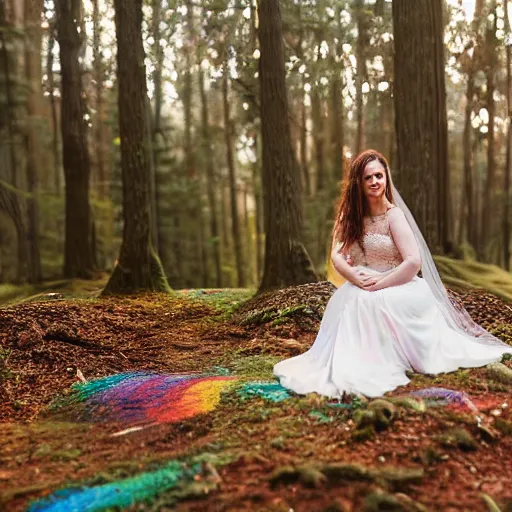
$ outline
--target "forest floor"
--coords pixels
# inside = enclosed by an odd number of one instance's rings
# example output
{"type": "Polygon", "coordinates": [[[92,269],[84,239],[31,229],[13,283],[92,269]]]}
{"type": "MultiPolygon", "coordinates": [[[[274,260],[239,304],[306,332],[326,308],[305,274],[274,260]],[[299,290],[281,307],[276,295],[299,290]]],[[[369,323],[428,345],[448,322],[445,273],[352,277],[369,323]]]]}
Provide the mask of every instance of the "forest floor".
{"type": "MultiPolygon", "coordinates": [[[[326,282],[291,288],[252,299],[248,290],[189,290],[169,296],[151,295],[128,298],[74,299],[55,293],[0,309],[0,508],[10,510],[72,510],[69,505],[52,508],[39,501],[60,489],[104,487],[147,472],[157,471],[175,460],[190,468],[199,461],[200,467],[193,476],[152,494],[152,498],[126,507],[130,510],[235,511],[361,511],[396,510],[411,511],[512,510],[512,383],[506,374],[482,368],[434,376],[411,374],[411,383],[390,393],[385,400],[348,399],[343,405],[312,394],[306,397],[292,396],[280,401],[239,392],[245,382],[272,382],[272,366],[279,360],[305,351],[312,344],[326,303],[334,288],[326,282]],[[120,373],[145,370],[149,372],[230,375],[239,379],[224,391],[215,409],[174,423],[154,422],[141,429],[112,435],[131,425],[113,420],[101,421],[101,411],[91,410],[88,417],[78,418],[54,405],[57,398],[68,395],[72,384],[120,373]],[[436,387],[464,391],[478,411],[460,403],[444,403],[403,397],[414,390],[436,387]]],[[[480,290],[463,292],[459,297],[475,319],[510,343],[512,337],[512,308],[503,299],[480,290]]],[[[87,510],[107,509],[99,502],[89,501],[87,510]]],[[[132,502],[141,499],[134,490],[132,502]]]]}

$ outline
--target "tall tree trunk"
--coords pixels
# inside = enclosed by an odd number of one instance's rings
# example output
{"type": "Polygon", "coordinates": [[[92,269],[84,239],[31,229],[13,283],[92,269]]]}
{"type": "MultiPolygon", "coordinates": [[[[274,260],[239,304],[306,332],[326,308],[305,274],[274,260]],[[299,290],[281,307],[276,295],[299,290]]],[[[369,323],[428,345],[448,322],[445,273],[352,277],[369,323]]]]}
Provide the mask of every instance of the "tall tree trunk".
{"type": "Polygon", "coordinates": [[[98,190],[102,199],[108,198],[108,184],[107,171],[105,163],[104,132],[103,120],[104,112],[103,98],[104,76],[104,67],[101,50],[101,39],[100,16],[101,9],[100,4],[101,0],[93,0],[93,65],[95,81],[96,116],[95,129],[96,172],[97,180],[99,184],[98,190]]]}
{"type": "Polygon", "coordinates": [[[332,176],[330,181],[334,184],[340,182],[343,178],[343,167],[344,159],[343,155],[344,137],[343,108],[342,85],[341,78],[339,74],[339,70],[336,70],[331,86],[331,103],[332,113],[331,136],[331,152],[333,155],[333,163],[332,176]]]}
{"type": "MultiPolygon", "coordinates": [[[[462,146],[463,154],[463,186],[461,190],[459,229],[459,243],[463,242],[465,237],[474,248],[477,248],[478,238],[478,231],[474,228],[478,225],[475,221],[476,210],[473,199],[474,195],[473,186],[473,168],[472,133],[471,116],[474,108],[475,82],[476,67],[479,48],[477,46],[473,48],[473,55],[469,64],[467,80],[465,114],[462,146]]],[[[478,41],[478,29],[483,9],[484,0],[476,0],[472,28],[473,37],[478,41]]]]}
{"type": "Polygon", "coordinates": [[[384,15],[385,5],[385,0],[376,0],[375,5],[374,11],[376,15],[377,16],[382,16],[384,15]]]}
{"type": "MultiPolygon", "coordinates": [[[[202,214],[202,204],[200,192],[200,179],[197,173],[197,161],[193,130],[194,123],[193,110],[193,99],[194,91],[192,81],[192,69],[195,63],[196,45],[196,33],[194,13],[194,3],[190,0],[185,0],[187,10],[186,19],[186,34],[184,46],[185,60],[183,95],[185,134],[184,148],[186,176],[192,187],[189,194],[187,204],[187,216],[193,227],[191,232],[187,239],[193,253],[200,254],[204,251],[202,247],[204,243],[199,232],[201,223],[194,220],[197,214],[202,214]]],[[[199,284],[198,278],[201,279],[200,258],[194,258],[191,265],[190,278],[195,285],[199,284]]]]}
{"type": "Polygon", "coordinates": [[[252,231],[251,226],[249,215],[249,209],[248,205],[249,197],[249,193],[247,185],[244,185],[243,190],[243,213],[244,225],[246,236],[246,249],[247,253],[246,260],[246,268],[245,272],[246,280],[250,285],[253,281],[254,263],[254,259],[252,256],[254,252],[251,236],[252,231]]]}
{"type": "Polygon", "coordinates": [[[234,244],[237,279],[237,286],[241,288],[245,286],[245,278],[242,243],[242,237],[238,207],[237,188],[234,155],[233,156],[232,123],[230,114],[229,95],[229,81],[228,56],[228,49],[226,49],[226,58],[224,64],[224,73],[222,85],[224,113],[224,127],[228,173],[229,181],[232,235],[234,244]]]}
{"type": "Polygon", "coordinates": [[[160,29],[162,0],[152,0],[152,33],[154,42],[153,47],[154,69],[153,73],[154,97],[154,113],[152,117],[152,128],[151,126],[152,145],[151,188],[150,186],[152,220],[153,240],[156,250],[162,259],[164,268],[168,266],[167,262],[164,256],[165,252],[163,245],[163,241],[164,231],[160,214],[160,210],[157,178],[160,167],[160,152],[161,154],[160,142],[163,138],[162,122],[162,112],[163,98],[162,79],[164,55],[163,49],[160,43],[161,37],[161,33],[160,29]]]}
{"type": "MultiPolygon", "coordinates": [[[[158,147],[155,138],[156,131],[153,125],[155,122],[152,118],[151,104],[146,94],[147,106],[145,112],[146,112],[148,129],[150,130],[151,151],[147,154],[149,161],[149,180],[150,202],[150,225],[151,241],[153,248],[158,255],[160,251],[160,245],[159,234],[161,231],[158,218],[159,208],[157,202],[157,179],[158,147]]],[[[161,56],[160,40],[160,30],[161,0],[152,2],[153,11],[152,14],[152,21],[153,37],[157,46],[157,59],[161,56]]],[[[153,76],[157,78],[157,82],[154,83],[156,96],[161,95],[161,64],[157,61],[155,64],[155,72],[153,76]],[[158,92],[157,87],[160,89],[158,92]]],[[[159,98],[158,110],[161,111],[161,98],[159,98]]],[[[160,119],[157,123],[160,124],[160,119]]]]}
{"type": "Polygon", "coordinates": [[[103,292],[105,294],[130,293],[141,291],[168,291],[169,287],[159,259],[151,243],[150,192],[150,154],[151,150],[144,50],[142,39],[142,0],[134,0],[130,2],[123,0],[114,0],[117,47],[117,65],[119,124],[121,143],[121,161],[123,188],[123,215],[124,221],[123,238],[119,258],[112,275],[103,292]]]}
{"type": "MultiPolygon", "coordinates": [[[[313,87],[311,93],[311,107],[315,147],[316,167],[316,189],[317,193],[323,191],[326,186],[325,145],[325,131],[324,122],[323,103],[319,93],[319,87],[313,87]]],[[[319,30],[316,34],[316,42],[318,49],[317,60],[321,61],[320,46],[324,38],[323,32],[319,30]]]]}
{"type": "MultiPolygon", "coordinates": [[[[299,153],[300,157],[301,185],[305,186],[305,193],[308,198],[312,195],[311,175],[309,169],[307,157],[307,145],[308,141],[307,124],[307,113],[305,86],[308,81],[306,77],[306,73],[302,73],[301,78],[301,89],[300,102],[301,106],[300,111],[301,118],[300,127],[300,138],[299,136],[300,149],[299,153]]],[[[298,28],[298,41],[296,47],[297,58],[304,60],[303,44],[304,34],[304,27],[302,19],[302,13],[301,4],[299,1],[296,6],[297,10],[298,28]]]]}
{"type": "Polygon", "coordinates": [[[255,203],[255,220],[256,242],[256,272],[257,280],[261,279],[263,270],[263,254],[264,250],[263,243],[263,201],[261,189],[261,179],[260,164],[261,160],[260,155],[260,147],[259,138],[257,135],[255,138],[254,150],[256,155],[256,160],[253,165],[252,170],[252,178],[255,203]]]}
{"type": "Polygon", "coordinates": [[[492,12],[494,19],[492,26],[487,28],[486,33],[486,80],[487,84],[486,103],[489,119],[488,123],[487,144],[487,173],[483,198],[481,231],[479,239],[480,241],[478,253],[480,258],[484,260],[489,259],[487,252],[490,236],[493,232],[493,227],[492,219],[495,184],[496,162],[495,151],[496,153],[496,139],[494,131],[495,126],[496,106],[494,98],[494,93],[496,89],[496,82],[497,60],[496,50],[497,44],[496,33],[497,25],[496,0],[492,2],[492,12]]]}
{"type": "Polygon", "coordinates": [[[443,17],[443,0],[394,0],[392,4],[395,50],[395,78],[394,89],[398,163],[397,182],[432,251],[450,252],[451,248],[449,179],[447,141],[446,99],[444,71],[443,17]]]}
{"type": "MultiPolygon", "coordinates": [[[[306,194],[308,197],[312,195],[311,179],[307,159],[307,108],[305,102],[305,94],[301,94],[301,123],[300,130],[301,128],[300,141],[300,166],[302,173],[306,194]]],[[[302,80],[304,85],[306,81],[304,76],[302,80]]]]}
{"type": "MultiPolygon", "coordinates": [[[[232,247],[232,238],[230,235],[229,223],[230,225],[229,210],[229,188],[226,184],[225,178],[220,182],[220,194],[221,204],[220,202],[221,210],[220,214],[221,222],[221,243],[223,266],[231,268],[233,250],[232,247]]],[[[223,277],[224,286],[233,287],[235,286],[235,281],[232,277],[233,273],[230,272],[226,281],[223,277]]]]}
{"type": "MultiPolygon", "coordinates": [[[[152,33],[154,41],[153,50],[155,62],[153,74],[154,92],[154,100],[153,137],[153,142],[155,142],[155,136],[161,133],[162,128],[161,123],[161,115],[163,99],[162,82],[163,62],[164,58],[162,45],[160,44],[161,34],[160,28],[161,14],[161,6],[162,0],[153,0],[152,9],[152,33]]],[[[155,162],[157,162],[157,155],[155,152],[155,162]]]]}
{"type": "Polygon", "coordinates": [[[27,206],[29,262],[28,277],[30,282],[37,283],[42,280],[42,275],[39,242],[39,217],[38,184],[41,173],[42,148],[40,142],[41,122],[43,118],[42,105],[43,100],[42,83],[41,48],[42,44],[41,15],[43,8],[43,0],[27,0],[25,6],[25,29],[26,33],[25,56],[25,73],[29,87],[27,103],[28,122],[26,132],[26,146],[27,150],[26,161],[27,185],[30,197],[27,201],[27,206]]]}
{"type": "Polygon", "coordinates": [[[54,188],[57,195],[60,195],[62,185],[61,184],[61,157],[59,149],[59,127],[55,94],[55,79],[53,69],[54,57],[53,53],[56,37],[56,22],[55,18],[49,21],[48,40],[47,71],[48,79],[48,90],[50,102],[52,125],[52,145],[53,167],[53,172],[54,188]]]}
{"type": "Polygon", "coordinates": [[[300,178],[291,143],[285,77],[284,54],[282,35],[282,24],[279,0],[260,0],[259,5],[259,14],[260,26],[259,35],[261,54],[259,62],[259,70],[261,105],[261,122],[263,153],[263,183],[265,231],[266,232],[264,270],[259,292],[271,289],[317,281],[311,260],[301,240],[302,230],[302,217],[300,199],[300,178]]]}
{"type": "Polygon", "coordinates": [[[463,152],[463,186],[461,189],[460,214],[459,223],[459,234],[458,239],[459,243],[463,242],[465,237],[471,245],[477,240],[473,238],[472,222],[471,221],[474,217],[473,192],[471,140],[472,136],[471,115],[473,111],[474,99],[474,75],[472,71],[468,75],[466,94],[466,100],[462,150],[463,152]],[[464,238],[463,232],[467,233],[464,238]]]}
{"type": "Polygon", "coordinates": [[[84,104],[79,56],[81,42],[78,30],[81,0],[58,0],[56,4],[57,14],[58,39],[60,51],[61,77],[61,130],[66,194],[64,276],[71,277],[91,278],[93,269],[93,252],[91,236],[91,217],[89,199],[90,162],[87,139],[84,104]]]}
{"type": "Polygon", "coordinates": [[[222,285],[221,250],[216,196],[215,191],[215,181],[214,156],[211,143],[211,138],[208,105],[208,100],[205,88],[205,82],[204,72],[200,69],[199,81],[201,104],[203,154],[205,170],[207,198],[209,209],[210,233],[215,273],[215,286],[220,289],[222,285]]]}
{"type": "MultiPolygon", "coordinates": [[[[10,184],[18,189],[18,161],[16,149],[15,104],[13,87],[12,86],[15,81],[15,72],[12,63],[16,62],[15,58],[12,59],[8,49],[8,30],[3,30],[9,27],[5,3],[0,2],[0,50],[5,83],[5,92],[7,101],[5,119],[8,137],[9,155],[8,163],[10,184]]],[[[4,211],[11,219],[16,230],[17,244],[17,257],[16,282],[21,283],[25,278],[28,256],[26,237],[25,216],[19,196],[10,189],[0,184],[0,211],[4,211]]]]}
{"type": "MultiPolygon", "coordinates": [[[[506,144],[505,181],[504,186],[505,192],[503,222],[503,252],[505,270],[510,271],[510,232],[511,228],[510,223],[510,191],[512,168],[512,40],[508,39],[506,46],[506,89],[508,117],[508,122],[506,144]]],[[[508,14],[508,0],[504,0],[505,24],[505,31],[509,38],[512,37],[510,21],[508,14]]]]}
{"type": "Polygon", "coordinates": [[[367,17],[364,11],[365,6],[363,0],[356,0],[355,4],[356,14],[356,19],[358,34],[356,44],[356,55],[357,67],[355,80],[356,92],[356,120],[357,124],[355,146],[355,155],[359,154],[364,148],[366,144],[365,137],[365,126],[364,103],[362,88],[367,75],[366,58],[366,49],[369,43],[367,22],[366,19],[367,17]]]}

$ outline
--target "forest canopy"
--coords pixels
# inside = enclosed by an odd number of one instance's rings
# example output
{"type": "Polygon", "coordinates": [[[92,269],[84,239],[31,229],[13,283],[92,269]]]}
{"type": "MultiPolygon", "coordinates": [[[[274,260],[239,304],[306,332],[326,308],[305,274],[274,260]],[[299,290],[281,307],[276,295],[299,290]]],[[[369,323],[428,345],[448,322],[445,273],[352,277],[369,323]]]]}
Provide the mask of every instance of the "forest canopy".
{"type": "Polygon", "coordinates": [[[364,148],[376,148],[388,158],[395,183],[413,212],[433,252],[510,267],[511,76],[510,67],[512,1],[504,0],[351,0],[259,0],[139,0],[132,2],[104,0],[5,0],[0,9],[0,284],[113,274],[106,290],[243,287],[271,288],[325,278],[335,206],[350,159],[364,148]]]}

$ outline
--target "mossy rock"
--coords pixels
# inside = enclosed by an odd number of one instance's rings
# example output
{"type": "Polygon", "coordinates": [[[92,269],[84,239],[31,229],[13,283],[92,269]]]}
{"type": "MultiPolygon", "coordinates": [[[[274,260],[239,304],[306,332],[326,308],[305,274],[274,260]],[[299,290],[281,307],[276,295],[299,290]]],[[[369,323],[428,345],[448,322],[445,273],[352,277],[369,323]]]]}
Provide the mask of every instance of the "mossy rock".
{"type": "Polygon", "coordinates": [[[407,496],[402,494],[393,495],[380,490],[376,490],[365,497],[362,508],[362,512],[426,512],[426,507],[407,496]]]}
{"type": "Polygon", "coordinates": [[[344,481],[372,481],[374,478],[373,474],[366,468],[358,464],[338,463],[325,464],[321,469],[322,473],[326,476],[330,483],[335,484],[344,481]]]}
{"type": "Polygon", "coordinates": [[[500,418],[496,418],[494,425],[496,429],[504,435],[507,436],[512,436],[512,421],[508,421],[500,418]]]}
{"type": "Polygon", "coordinates": [[[508,386],[512,386],[512,370],[505,365],[501,363],[493,363],[486,366],[486,376],[490,379],[506,385],[508,386]]]}
{"type": "Polygon", "coordinates": [[[316,466],[312,465],[306,465],[298,468],[299,474],[299,481],[304,484],[305,487],[314,488],[320,487],[323,483],[327,481],[326,477],[316,466]]]}
{"type": "Polygon", "coordinates": [[[355,424],[357,429],[361,429],[369,426],[373,427],[375,425],[376,417],[376,413],[374,410],[362,409],[356,409],[353,414],[353,420],[355,424]]]}
{"type": "Polygon", "coordinates": [[[474,451],[477,449],[478,445],[473,437],[466,429],[462,428],[454,428],[448,430],[444,433],[438,438],[441,444],[446,447],[451,448],[457,448],[463,451],[474,451]]]}
{"type": "Polygon", "coordinates": [[[389,512],[408,512],[408,510],[397,498],[390,494],[380,491],[375,491],[366,496],[363,502],[362,511],[365,512],[380,512],[384,511],[389,512]]]}
{"type": "Polygon", "coordinates": [[[269,481],[272,487],[282,484],[286,485],[288,484],[297,482],[299,478],[299,473],[295,467],[291,466],[281,466],[283,467],[276,468],[270,476],[269,481]]]}
{"type": "Polygon", "coordinates": [[[375,474],[376,479],[384,484],[393,491],[402,491],[407,489],[411,485],[421,483],[424,477],[424,468],[405,468],[387,467],[378,470],[375,474]]]}
{"type": "Polygon", "coordinates": [[[422,413],[426,411],[426,407],[424,402],[421,398],[405,397],[390,397],[386,399],[397,407],[422,413]]]}
{"type": "Polygon", "coordinates": [[[362,442],[374,440],[376,436],[375,429],[371,424],[367,426],[362,428],[358,428],[353,431],[352,436],[352,440],[356,442],[362,442]]]}
{"type": "Polygon", "coordinates": [[[431,466],[435,464],[439,463],[443,460],[441,452],[440,453],[432,447],[428,447],[420,453],[415,459],[416,460],[421,462],[425,466],[431,466]]]}
{"type": "Polygon", "coordinates": [[[377,431],[381,431],[387,429],[395,418],[396,416],[396,407],[390,402],[386,400],[382,399],[377,399],[370,402],[368,406],[368,410],[375,412],[375,422],[374,424],[377,431]]]}

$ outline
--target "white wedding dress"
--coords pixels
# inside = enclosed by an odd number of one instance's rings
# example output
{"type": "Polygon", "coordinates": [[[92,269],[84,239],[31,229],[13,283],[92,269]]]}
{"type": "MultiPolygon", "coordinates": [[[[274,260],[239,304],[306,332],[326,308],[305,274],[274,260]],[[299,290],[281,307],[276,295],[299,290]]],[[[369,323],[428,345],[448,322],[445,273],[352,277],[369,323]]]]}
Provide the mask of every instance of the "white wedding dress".
{"type": "MultiPolygon", "coordinates": [[[[427,283],[423,278],[415,277],[410,282],[376,291],[366,291],[348,282],[339,287],[328,302],[315,343],[307,352],[274,365],[274,372],[283,386],[299,394],[315,392],[330,397],[341,397],[344,392],[365,395],[369,397],[379,396],[409,382],[406,371],[434,374],[453,371],[460,367],[476,367],[500,360],[505,353],[512,353],[512,347],[482,344],[450,327],[445,320],[427,283]]],[[[402,256],[393,239],[387,214],[365,218],[364,252],[357,243],[348,250],[354,264],[377,273],[390,272],[402,263],[402,256]]]]}

